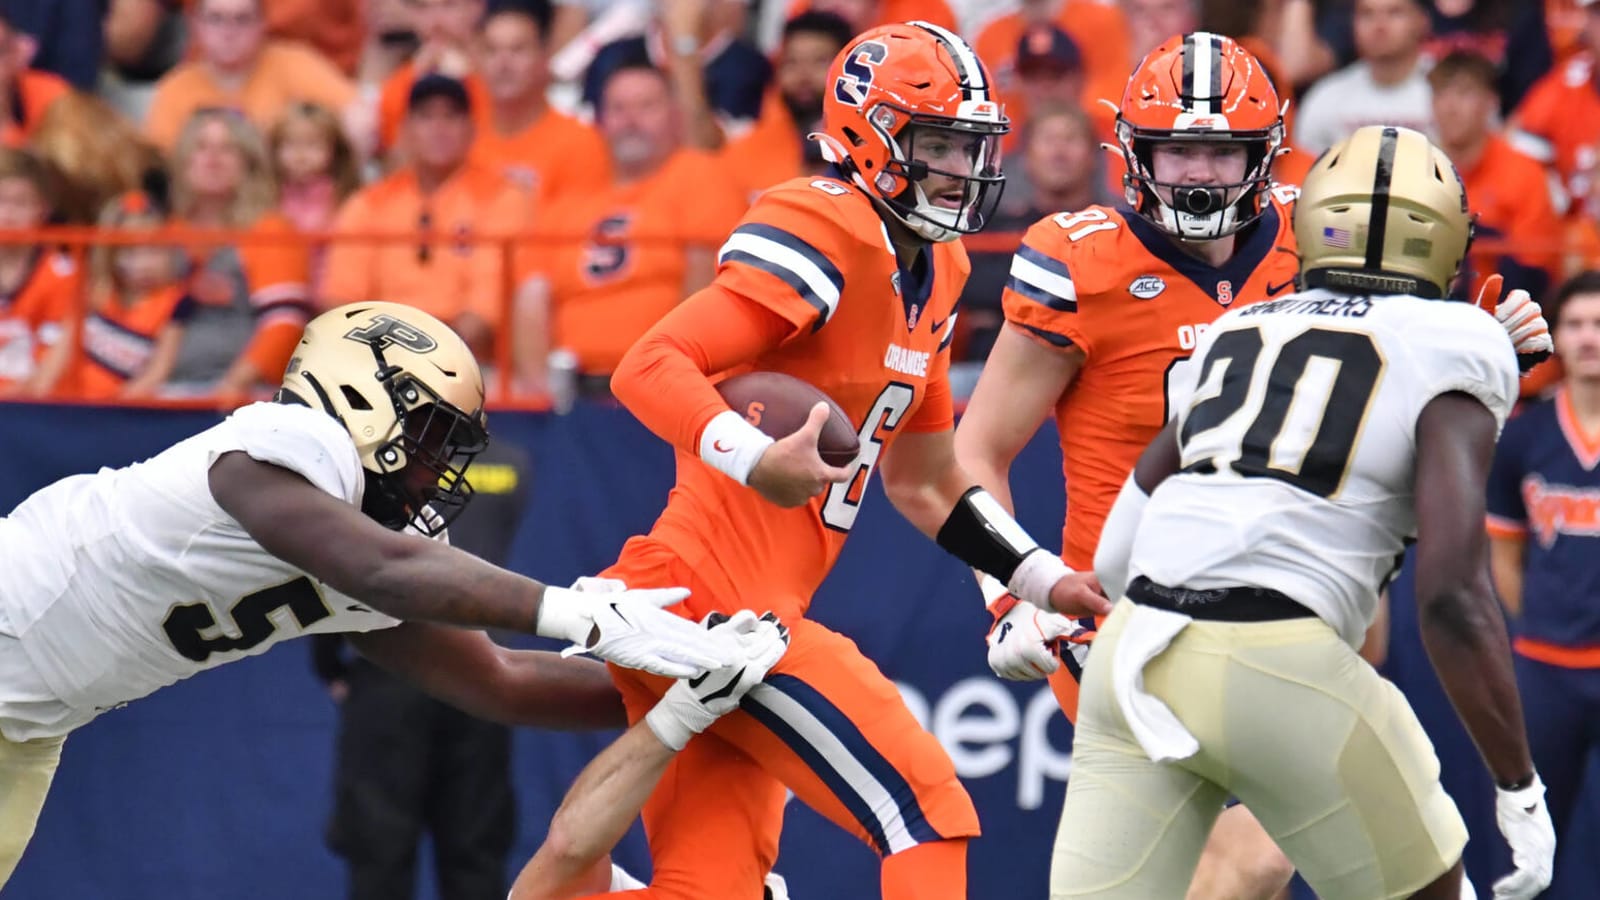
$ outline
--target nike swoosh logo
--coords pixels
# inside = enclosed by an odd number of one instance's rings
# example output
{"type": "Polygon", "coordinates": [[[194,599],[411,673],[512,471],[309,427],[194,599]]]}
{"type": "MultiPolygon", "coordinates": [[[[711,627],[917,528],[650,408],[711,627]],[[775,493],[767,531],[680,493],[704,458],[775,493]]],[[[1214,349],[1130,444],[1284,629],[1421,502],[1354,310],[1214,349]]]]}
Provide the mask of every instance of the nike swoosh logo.
{"type": "Polygon", "coordinates": [[[1001,624],[1001,630],[999,635],[996,640],[996,643],[1002,643],[1013,626],[1009,621],[1001,624]]]}
{"type": "Polygon", "coordinates": [[[720,439],[714,441],[713,448],[716,452],[723,453],[729,453],[733,448],[724,446],[720,439]]]}
{"type": "Polygon", "coordinates": [[[697,689],[709,676],[710,672],[708,671],[696,677],[689,679],[688,682],[689,686],[693,689],[697,689]]]}
{"type": "Polygon", "coordinates": [[[937,335],[942,331],[945,325],[949,320],[949,316],[942,320],[935,320],[931,321],[931,332],[937,335]]]}
{"type": "Polygon", "coordinates": [[[1274,285],[1269,283],[1266,287],[1267,296],[1271,297],[1285,290],[1293,285],[1295,280],[1291,279],[1280,284],[1274,285]]]}
{"type": "Polygon", "coordinates": [[[346,608],[349,612],[368,613],[372,612],[372,610],[359,604],[349,604],[346,608]]]}

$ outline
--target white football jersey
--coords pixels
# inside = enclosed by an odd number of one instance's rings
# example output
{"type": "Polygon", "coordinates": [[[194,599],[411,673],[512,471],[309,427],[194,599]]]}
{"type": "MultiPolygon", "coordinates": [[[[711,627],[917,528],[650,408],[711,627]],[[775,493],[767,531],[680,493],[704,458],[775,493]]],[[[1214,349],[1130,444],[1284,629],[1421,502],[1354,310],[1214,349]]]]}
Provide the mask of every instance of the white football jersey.
{"type": "Polygon", "coordinates": [[[138,464],[63,479],[33,494],[0,522],[0,657],[21,653],[27,660],[0,660],[0,731],[13,740],[66,733],[100,713],[206,669],[263,652],[280,641],[315,632],[367,631],[396,625],[399,621],[338,593],[264,550],[214,501],[207,479],[212,463],[225,452],[238,451],[298,473],[322,490],[354,506],[361,503],[365,479],[354,444],[341,425],[323,412],[302,406],[259,402],[240,409],[223,422],[138,464]]]}
{"type": "Polygon", "coordinates": [[[1247,585],[1278,590],[1316,612],[1354,646],[1359,646],[1376,610],[1377,597],[1415,533],[1413,482],[1416,421],[1428,401],[1445,392],[1461,391],[1480,399],[1502,425],[1517,396],[1518,369],[1512,345],[1496,319],[1470,304],[1398,296],[1364,297],[1314,290],[1229,311],[1207,330],[1174,390],[1182,470],[1157,487],[1144,511],[1130,558],[1130,577],[1141,574],[1160,584],[1200,589],[1247,585]]]}

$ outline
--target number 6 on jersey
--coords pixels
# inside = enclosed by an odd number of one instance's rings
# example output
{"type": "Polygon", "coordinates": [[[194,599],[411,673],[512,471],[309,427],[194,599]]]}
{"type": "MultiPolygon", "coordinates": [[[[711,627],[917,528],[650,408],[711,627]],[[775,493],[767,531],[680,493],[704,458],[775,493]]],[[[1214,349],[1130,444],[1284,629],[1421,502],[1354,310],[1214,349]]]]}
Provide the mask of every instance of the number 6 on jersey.
{"type": "Polygon", "coordinates": [[[865,419],[858,435],[861,448],[855,462],[856,470],[848,481],[831,485],[820,514],[824,525],[836,531],[848,531],[853,527],[868,480],[882,452],[886,435],[895,430],[914,400],[915,392],[911,386],[900,382],[891,382],[879,394],[865,419]]]}

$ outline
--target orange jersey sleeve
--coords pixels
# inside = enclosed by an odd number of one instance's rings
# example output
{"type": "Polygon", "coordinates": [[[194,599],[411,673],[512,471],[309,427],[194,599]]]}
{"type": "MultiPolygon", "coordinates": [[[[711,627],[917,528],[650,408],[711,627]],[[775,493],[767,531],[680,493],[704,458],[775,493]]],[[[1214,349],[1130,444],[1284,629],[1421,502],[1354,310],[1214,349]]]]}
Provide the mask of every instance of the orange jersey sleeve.
{"type": "Polygon", "coordinates": [[[282,373],[308,319],[310,261],[308,248],[287,221],[272,215],[259,221],[253,231],[263,236],[264,242],[246,244],[240,248],[241,260],[248,283],[251,304],[256,316],[257,328],[243,354],[259,374],[270,378],[282,373]]]}
{"type": "MultiPolygon", "coordinates": [[[[820,330],[836,310],[846,282],[838,264],[851,237],[830,214],[827,199],[835,194],[797,181],[786,183],[763,194],[720,248],[715,284],[769,308],[791,324],[790,337],[820,330]]],[[[821,178],[819,182],[846,194],[850,190],[821,178]]]]}
{"type": "Polygon", "coordinates": [[[696,456],[702,429],[714,416],[729,409],[708,376],[736,367],[779,345],[792,328],[789,322],[768,308],[713,284],[691,296],[655,325],[626,354],[611,378],[613,394],[647,427],[680,450],[696,456]]]}
{"type": "Polygon", "coordinates": [[[1089,236],[1099,225],[1094,222],[1085,223],[1079,231],[1063,228],[1062,221],[1071,221],[1065,214],[1045,218],[1029,228],[1013,258],[1010,273],[1002,294],[1003,311],[1007,320],[1036,338],[1057,347],[1079,346],[1086,353],[1091,352],[1092,343],[1079,318],[1077,291],[1066,260],[1066,245],[1074,240],[1073,235],[1089,236]]]}

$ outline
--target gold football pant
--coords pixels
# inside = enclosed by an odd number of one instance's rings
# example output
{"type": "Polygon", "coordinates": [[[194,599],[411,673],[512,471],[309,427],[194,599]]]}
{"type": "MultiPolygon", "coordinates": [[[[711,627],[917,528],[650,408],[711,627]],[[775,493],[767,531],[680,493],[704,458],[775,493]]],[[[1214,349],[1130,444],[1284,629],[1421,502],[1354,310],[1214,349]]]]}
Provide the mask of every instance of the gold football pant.
{"type": "Polygon", "coordinates": [[[43,738],[18,743],[9,741],[0,734],[0,889],[8,881],[33,833],[58,764],[65,737],[43,738]]]}
{"type": "Polygon", "coordinates": [[[1074,761],[1053,857],[1051,900],[1080,897],[1145,899],[1183,897],[1211,828],[1228,795],[1236,796],[1252,811],[1318,895],[1326,900],[1406,897],[1435,880],[1458,861],[1468,835],[1455,805],[1439,785],[1437,757],[1408,703],[1319,618],[1251,623],[1194,621],[1144,668],[1144,689],[1164,702],[1200,744],[1197,754],[1175,763],[1155,764],[1143,753],[1113,695],[1109,670],[1133,605],[1123,600],[1101,629],[1085,669],[1074,747],[1074,761]]]}

